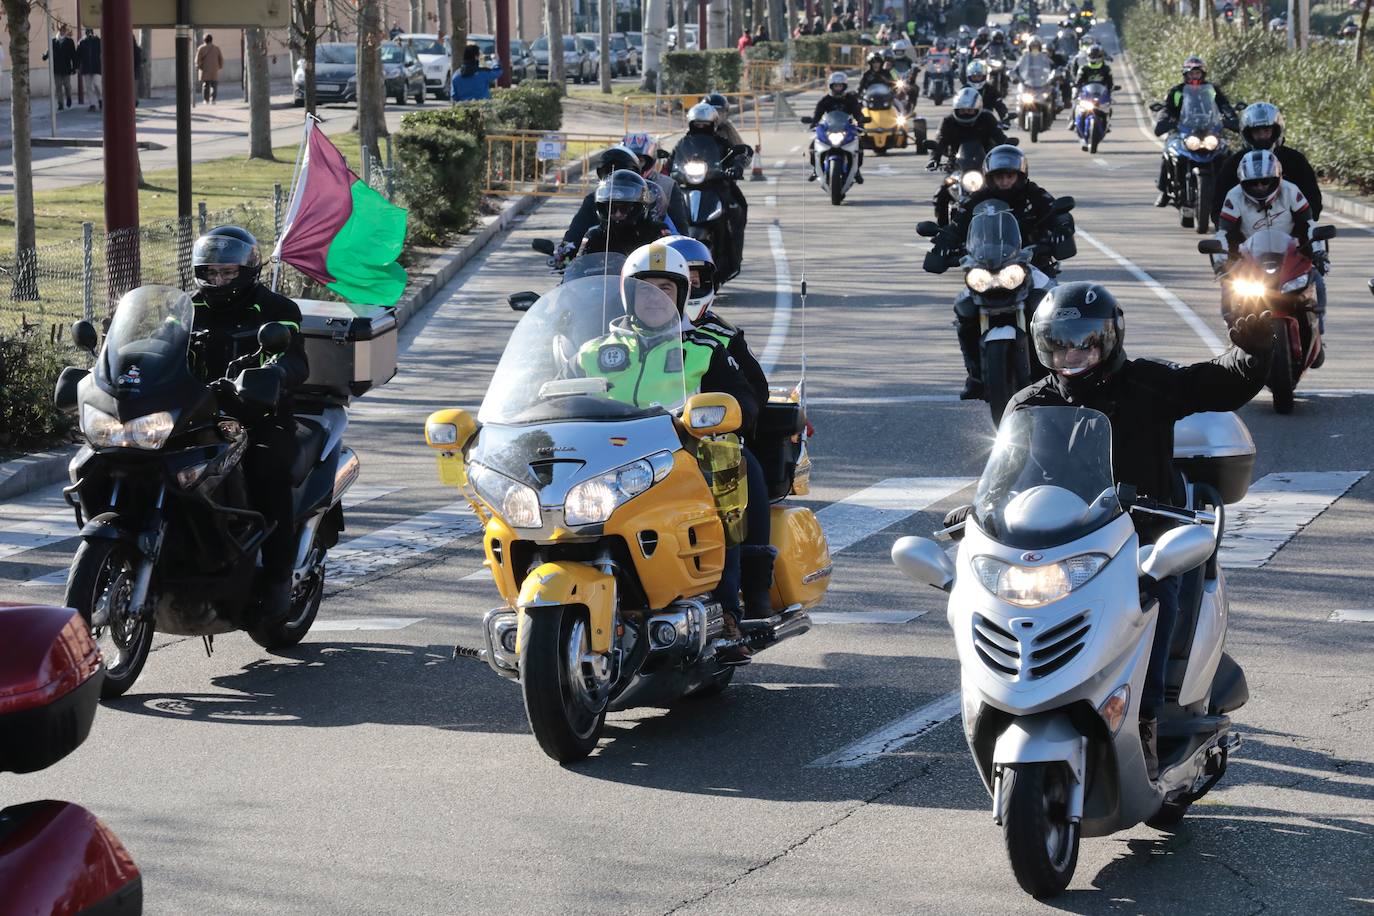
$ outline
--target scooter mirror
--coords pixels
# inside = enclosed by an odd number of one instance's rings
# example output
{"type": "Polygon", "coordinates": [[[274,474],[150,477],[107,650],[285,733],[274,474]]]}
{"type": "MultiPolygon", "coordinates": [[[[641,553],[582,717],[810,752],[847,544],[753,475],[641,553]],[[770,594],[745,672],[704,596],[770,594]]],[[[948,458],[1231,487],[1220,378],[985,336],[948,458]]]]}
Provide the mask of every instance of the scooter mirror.
{"type": "Polygon", "coordinates": [[[1140,573],[1157,581],[1178,575],[1206,562],[1216,548],[1215,534],[1209,526],[1189,525],[1171,529],[1160,538],[1149,555],[1140,562],[1140,573]]]}
{"type": "Polygon", "coordinates": [[[73,343],[80,349],[94,355],[98,341],[96,329],[90,321],[84,320],[79,320],[72,325],[71,332],[73,343]]]}
{"type": "Polygon", "coordinates": [[[551,256],[555,253],[556,247],[552,240],[543,238],[536,238],[531,241],[531,247],[534,251],[551,256]]]}
{"type": "Polygon", "coordinates": [[[952,562],[936,542],[927,538],[908,536],[896,540],[891,549],[891,557],[894,564],[906,577],[915,582],[946,591],[952,588],[955,578],[955,568],[952,562]]]}
{"type": "Polygon", "coordinates": [[[1222,254],[1225,253],[1225,246],[1220,240],[1214,239],[1205,239],[1197,242],[1197,249],[1199,253],[1210,255],[1222,254]]]}

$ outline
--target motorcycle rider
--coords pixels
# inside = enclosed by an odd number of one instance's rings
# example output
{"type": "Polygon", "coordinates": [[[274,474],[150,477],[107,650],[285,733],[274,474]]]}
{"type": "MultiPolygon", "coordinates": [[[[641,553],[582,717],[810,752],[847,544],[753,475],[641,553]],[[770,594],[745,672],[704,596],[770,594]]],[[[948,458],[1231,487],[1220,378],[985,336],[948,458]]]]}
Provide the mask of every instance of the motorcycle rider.
{"type": "MultiPolygon", "coordinates": [[[[596,196],[597,190],[593,189],[585,195],[581,204],[564,235],[562,243],[553,256],[558,263],[563,264],[574,256],[587,233],[597,225],[599,217],[596,196]]],[[[643,164],[639,156],[626,145],[619,145],[603,151],[597,161],[596,172],[598,179],[605,180],[615,171],[624,170],[642,172],[643,164]]],[[[682,207],[685,213],[685,202],[682,207]]]]}
{"type": "MultiPolygon", "coordinates": [[[[861,103],[856,95],[848,91],[848,77],[843,71],[835,71],[827,79],[827,94],[821,97],[817,103],[812,116],[812,125],[818,124],[824,115],[832,111],[840,111],[848,115],[861,126],[869,120],[863,113],[861,103]]],[[[807,181],[814,181],[818,179],[815,160],[815,142],[813,138],[808,151],[811,171],[807,181]]],[[[863,149],[861,144],[858,153],[855,178],[855,183],[862,184],[864,180],[862,175],[863,149]]]]}
{"type": "MultiPolygon", "coordinates": [[[[1216,105],[1225,122],[1234,123],[1235,110],[1220,88],[1207,81],[1205,61],[1195,55],[1185,59],[1182,69],[1184,81],[1169,90],[1163,103],[1163,110],[1155,127],[1155,136],[1163,136],[1176,128],[1181,112],[1184,87],[1203,87],[1210,89],[1216,105]]],[[[1157,186],[1159,194],[1155,202],[1156,207],[1166,207],[1170,204],[1169,181],[1170,162],[1166,154],[1161,157],[1157,186]]]]}
{"type": "Polygon", "coordinates": [[[647,133],[626,134],[622,145],[638,157],[640,174],[648,183],[657,187],[662,193],[663,209],[654,214],[655,218],[663,222],[674,232],[687,227],[690,220],[686,195],[678,184],[660,168],[658,157],[658,144],[654,137],[647,133]]]}
{"type": "MultiPolygon", "coordinates": [[[[688,134],[694,136],[706,134],[712,136],[717,146],[717,159],[722,160],[734,149],[748,149],[747,145],[742,143],[737,130],[726,120],[722,122],[721,108],[729,109],[723,94],[713,93],[687,111],[688,134]]],[[[748,202],[739,186],[745,169],[751,160],[752,152],[739,157],[732,157],[725,171],[732,204],[730,222],[736,266],[742,264],[742,255],[748,216],[748,202]]],[[[680,228],[687,228],[685,223],[680,228]]]]}
{"type": "Polygon", "coordinates": [[[636,170],[620,169],[601,181],[594,192],[598,224],[586,232],[578,251],[578,255],[593,253],[618,253],[626,255],[643,246],[669,234],[667,227],[651,215],[652,200],[646,183],[636,170]]]}
{"type": "Polygon", "coordinates": [[[950,51],[948,40],[940,38],[926,56],[923,77],[923,88],[926,95],[930,96],[930,87],[932,75],[950,74],[953,64],[953,57],[950,51]]]}
{"type": "MultiPolygon", "coordinates": [[[[943,119],[937,136],[935,149],[926,167],[930,172],[940,169],[942,156],[955,154],[962,144],[970,141],[978,143],[985,151],[1006,144],[1009,140],[995,117],[989,112],[982,110],[982,100],[976,89],[969,87],[960,91],[954,100],[952,113],[943,119]]],[[[942,184],[935,197],[936,220],[943,226],[948,222],[950,205],[952,201],[950,188],[942,184]]]]}
{"type": "Polygon", "coordinates": [[[1114,85],[1111,68],[1107,65],[1106,54],[1100,45],[1093,44],[1087,51],[1083,62],[1078,71],[1075,81],[1075,86],[1079,88],[1090,83],[1100,83],[1110,88],[1114,85]]]}
{"type": "Polygon", "coordinates": [[[964,81],[965,87],[977,89],[982,100],[982,108],[996,113],[1000,122],[1007,122],[1009,115],[1002,96],[989,78],[989,69],[986,61],[979,59],[970,62],[967,66],[964,81]]]}
{"type": "Polygon", "coordinates": [[[1039,37],[1033,37],[1027,45],[1026,53],[1018,60],[1012,71],[1018,82],[1025,82],[1027,74],[1034,68],[1050,71],[1054,69],[1054,62],[1050,54],[1045,51],[1039,37]]]}
{"type": "Polygon", "coordinates": [[[1261,149],[1273,152],[1282,167],[1283,180],[1295,184],[1309,203],[1312,220],[1319,220],[1322,210],[1322,194],[1314,170],[1305,156],[1299,151],[1285,144],[1283,139],[1284,121],[1281,111],[1274,105],[1266,102],[1256,102],[1246,106],[1240,113],[1240,132],[1244,141],[1244,148],[1233,153],[1217,171],[1213,197],[1213,223],[1219,218],[1222,205],[1227,195],[1236,185],[1241,161],[1248,151],[1261,149]]]}
{"type": "MultiPolygon", "coordinates": [[[[258,242],[252,234],[239,226],[226,225],[212,228],[194,242],[191,260],[196,285],[194,331],[209,331],[208,341],[193,360],[192,370],[203,382],[212,383],[257,365],[257,331],[266,323],[277,322],[294,331],[287,351],[267,362],[279,375],[281,395],[274,413],[255,419],[242,417],[249,432],[249,446],[243,464],[251,504],[273,528],[261,547],[262,596],[259,623],[269,626],[288,619],[291,609],[292,576],[296,551],[291,478],[287,470],[294,465],[298,450],[291,392],[306,381],[309,371],[303,338],[300,333],[301,311],[295,302],[259,283],[262,260],[258,242]]],[[[215,386],[218,394],[225,386],[215,386]]]]}
{"type": "Polygon", "coordinates": [[[895,82],[891,74],[884,66],[884,59],[881,53],[875,51],[870,53],[867,58],[867,66],[861,78],[859,88],[859,94],[862,95],[870,86],[881,83],[891,88],[895,82]]]}
{"type": "MultiPolygon", "coordinates": [[[[1173,467],[1173,429],[1176,421],[1196,412],[1237,410],[1259,393],[1267,377],[1273,342],[1272,323],[1267,312],[1238,319],[1229,332],[1233,348],[1213,360],[1181,366],[1150,359],[1128,359],[1124,347],[1124,315],[1111,292],[1098,283],[1074,282],[1052,289],[1035,312],[1032,329],[1037,355],[1051,374],[1015,395],[1007,411],[1043,406],[1087,407],[1109,416],[1115,480],[1135,487],[1140,495],[1178,506],[1184,499],[1181,479],[1173,467]]],[[[1157,717],[1164,704],[1166,666],[1179,606],[1181,576],[1150,584],[1149,591],[1159,604],[1152,649],[1141,700],[1140,732],[1150,778],[1158,777],[1157,717]]],[[[1135,519],[1141,544],[1153,544],[1168,526],[1150,517],[1135,519]]]]}

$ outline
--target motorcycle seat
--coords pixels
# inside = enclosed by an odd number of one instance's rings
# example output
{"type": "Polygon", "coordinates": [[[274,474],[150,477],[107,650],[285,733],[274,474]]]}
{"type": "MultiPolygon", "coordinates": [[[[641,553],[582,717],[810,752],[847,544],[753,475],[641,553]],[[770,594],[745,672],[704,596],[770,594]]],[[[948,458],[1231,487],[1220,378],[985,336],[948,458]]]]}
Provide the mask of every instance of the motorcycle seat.
{"type": "Polygon", "coordinates": [[[322,457],[324,446],[328,438],[328,431],[316,421],[303,417],[297,417],[295,431],[297,453],[291,468],[291,479],[294,486],[303,482],[322,457]]]}

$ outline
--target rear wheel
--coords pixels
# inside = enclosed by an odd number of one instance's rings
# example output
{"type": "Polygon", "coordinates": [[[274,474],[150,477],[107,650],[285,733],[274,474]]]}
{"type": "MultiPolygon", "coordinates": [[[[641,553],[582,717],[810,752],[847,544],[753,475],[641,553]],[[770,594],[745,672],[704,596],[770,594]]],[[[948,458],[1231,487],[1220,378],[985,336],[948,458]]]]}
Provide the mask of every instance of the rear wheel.
{"type": "Polygon", "coordinates": [[[133,685],[149,657],[154,630],[152,620],[132,620],[129,605],[139,557],[128,544],[112,540],[86,540],[79,546],[72,560],[64,601],[65,606],[78,610],[87,623],[104,659],[107,673],[101,689],[102,698],[109,699],[123,696],[133,685]]]}
{"type": "Polygon", "coordinates": [[[1267,384],[1271,391],[1275,412],[1282,414],[1290,414],[1294,407],[1294,391],[1293,364],[1290,346],[1290,329],[1286,322],[1274,321],[1274,350],[1267,384]]]}
{"type": "Polygon", "coordinates": [[[325,578],[325,568],[322,556],[319,562],[312,570],[311,574],[293,590],[291,612],[287,620],[274,626],[249,630],[250,639],[269,651],[279,651],[298,645],[307,634],[316,618],[322,597],[325,578]]]}
{"type": "Polygon", "coordinates": [[[563,764],[586,758],[595,748],[604,728],[610,675],[601,678],[585,659],[590,650],[586,613],[578,609],[564,607],[543,610],[527,615],[525,644],[520,660],[520,679],[528,720],[541,749],[550,757],[563,764]]]}
{"type": "Polygon", "coordinates": [[[1068,818],[1068,808],[1073,779],[1063,763],[1033,763],[1007,767],[1002,771],[1001,812],[1005,841],[1012,870],[1021,888],[1037,898],[1055,896],[1067,887],[1075,871],[1080,839],[1079,825],[1068,818]]]}
{"type": "Polygon", "coordinates": [[[1165,802],[1155,814],[1146,820],[1146,824],[1153,828],[1161,830],[1170,830],[1178,825],[1183,819],[1190,806],[1188,802],[1165,802]]]}
{"type": "Polygon", "coordinates": [[[1017,391],[1015,346],[1013,341],[1005,340],[995,340],[984,344],[982,370],[985,394],[995,424],[999,424],[1008,403],[1017,391]]]}

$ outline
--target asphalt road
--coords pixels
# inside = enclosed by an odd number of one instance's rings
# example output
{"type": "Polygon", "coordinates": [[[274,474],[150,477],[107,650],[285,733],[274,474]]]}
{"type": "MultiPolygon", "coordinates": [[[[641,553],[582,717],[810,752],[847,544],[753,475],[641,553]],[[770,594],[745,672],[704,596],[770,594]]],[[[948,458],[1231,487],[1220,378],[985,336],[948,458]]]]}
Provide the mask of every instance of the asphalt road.
{"type": "MultiPolygon", "coordinates": [[[[1241,413],[1260,446],[1255,474],[1275,491],[1251,510],[1259,546],[1232,543],[1230,653],[1246,668],[1252,700],[1235,715],[1243,742],[1224,781],[1170,834],[1143,827],[1083,844],[1074,885],[1060,899],[1040,905],[1017,889],[957,722],[939,716],[916,738],[850,767],[811,765],[956,690],[957,668],[940,593],[908,585],[886,559],[896,536],[930,533],[945,510],[968,500],[992,438],[986,407],[955,399],[963,373],[949,321],[959,278],[923,275],[913,223],[928,216],[935,180],[912,152],[867,160],[865,183],[838,209],[801,176],[807,134],[790,126],[762,137],[767,183],[752,183],[746,269],[720,304],[761,352],[773,340],[775,385],[797,380],[805,340],[816,461],[811,497],[839,550],[822,626],[761,655],[721,698],[612,715],[605,742],[588,762],[561,769],[542,755],[528,731],[518,689],[475,662],[451,659],[453,644],[477,645],[481,613],[499,601],[490,582],[465,577],[481,569],[479,546],[461,517],[441,512],[457,495],[439,486],[420,428],[435,406],[476,406],[516,316],[503,303],[509,291],[552,286],[528,240],[561,232],[572,212],[567,202],[544,204],[468,268],[406,334],[400,375],[356,405],[350,435],[364,468],[345,539],[368,537],[344,555],[314,631],[299,649],[272,656],[240,636],[221,637],[209,659],[196,639],[161,639],[134,691],[102,709],[87,745],[47,772],[0,781],[0,805],[41,796],[86,804],[115,829],[143,868],[148,913],[1029,913],[1368,913],[1374,904],[1374,622],[1374,578],[1369,571],[1372,480],[1374,465],[1369,298],[1370,228],[1341,225],[1330,283],[1332,356],[1304,383],[1294,415],[1276,417],[1265,394],[1241,413]],[[1316,494],[1297,506],[1287,499],[1300,485],[1316,494]]],[[[1126,308],[1129,353],[1193,362],[1213,353],[1178,310],[1192,310],[1211,334],[1224,337],[1209,269],[1171,211],[1151,208],[1157,150],[1137,129],[1127,90],[1099,158],[1083,154],[1060,122],[1031,152],[1032,177],[1056,193],[1076,195],[1083,238],[1063,277],[1107,282],[1126,308]],[[1173,306],[1086,237],[1133,263],[1177,300],[1173,306]]],[[[64,567],[76,543],[53,521],[55,490],[0,506],[0,574],[5,598],[60,601],[60,586],[24,583],[64,567]]]]}

